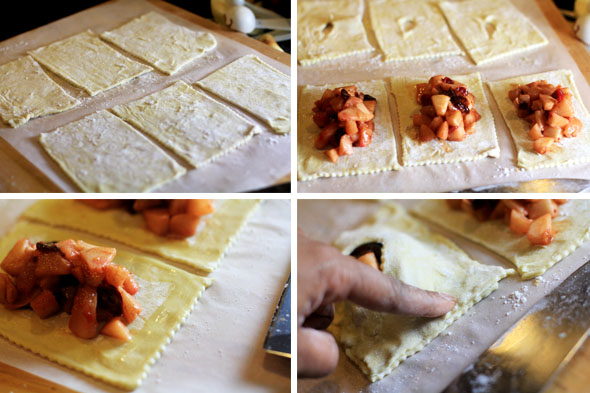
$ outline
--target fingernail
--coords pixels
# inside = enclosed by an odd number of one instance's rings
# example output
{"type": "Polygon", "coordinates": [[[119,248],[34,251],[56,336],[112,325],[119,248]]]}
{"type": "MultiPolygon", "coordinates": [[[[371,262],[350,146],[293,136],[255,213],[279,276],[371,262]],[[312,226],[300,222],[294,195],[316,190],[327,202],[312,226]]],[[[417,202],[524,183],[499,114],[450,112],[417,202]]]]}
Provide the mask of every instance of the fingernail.
{"type": "Polygon", "coordinates": [[[448,294],[444,293],[439,293],[439,296],[443,298],[448,301],[455,303],[456,303],[456,298],[448,294]]]}

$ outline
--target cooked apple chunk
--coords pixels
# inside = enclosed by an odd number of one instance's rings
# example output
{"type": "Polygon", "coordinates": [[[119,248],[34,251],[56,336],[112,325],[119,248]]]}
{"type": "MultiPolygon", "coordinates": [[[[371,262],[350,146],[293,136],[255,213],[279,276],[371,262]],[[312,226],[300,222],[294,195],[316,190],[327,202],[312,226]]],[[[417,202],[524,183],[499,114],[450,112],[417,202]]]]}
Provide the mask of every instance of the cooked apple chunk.
{"type": "Polygon", "coordinates": [[[518,86],[508,92],[508,96],[515,106],[519,117],[525,119],[530,122],[529,135],[534,142],[533,149],[540,154],[546,154],[551,151],[555,143],[561,142],[562,137],[574,137],[581,131],[582,125],[581,121],[575,117],[571,99],[572,95],[569,88],[553,85],[541,80],[518,86]]]}
{"type": "Polygon", "coordinates": [[[553,240],[552,223],[552,218],[558,216],[558,206],[566,202],[566,200],[560,199],[499,200],[487,199],[485,200],[447,200],[448,205],[451,209],[464,211],[475,216],[479,221],[503,219],[509,226],[510,230],[520,235],[526,235],[531,244],[540,246],[547,245],[553,240]]]}
{"type": "Polygon", "coordinates": [[[327,89],[319,100],[315,102],[313,110],[313,121],[321,130],[315,141],[315,148],[323,150],[329,160],[335,163],[338,162],[339,157],[353,154],[354,147],[366,147],[371,144],[374,127],[374,120],[377,103],[376,99],[370,95],[359,92],[355,86],[346,86],[333,89],[327,89]]]}
{"type": "Polygon", "coordinates": [[[442,75],[431,77],[428,83],[423,83],[416,85],[416,100],[421,105],[420,114],[413,115],[413,125],[418,128],[417,139],[422,142],[428,142],[434,139],[454,141],[462,141],[466,136],[474,133],[476,123],[481,117],[474,108],[475,97],[467,90],[467,86],[442,75]]]}
{"type": "Polygon", "coordinates": [[[169,200],[148,199],[144,200],[120,200],[116,203],[104,204],[98,202],[101,200],[92,200],[92,203],[87,203],[85,199],[80,201],[84,203],[102,210],[110,208],[126,208],[131,214],[140,213],[143,215],[146,226],[149,231],[159,236],[164,236],[174,238],[187,238],[196,234],[200,217],[213,213],[214,209],[213,200],[209,199],[183,199],[169,200]]]}
{"type": "Polygon", "coordinates": [[[68,325],[72,333],[80,338],[91,339],[98,335],[102,325],[109,326],[104,330],[111,335],[121,335],[122,328],[113,320],[132,322],[142,310],[134,295],[140,290],[131,271],[113,262],[117,251],[113,248],[97,246],[80,240],[69,239],[58,242],[40,242],[34,243],[27,239],[20,239],[0,264],[7,273],[0,273],[0,303],[7,309],[12,310],[29,307],[43,320],[61,312],[71,314],[68,325]]]}

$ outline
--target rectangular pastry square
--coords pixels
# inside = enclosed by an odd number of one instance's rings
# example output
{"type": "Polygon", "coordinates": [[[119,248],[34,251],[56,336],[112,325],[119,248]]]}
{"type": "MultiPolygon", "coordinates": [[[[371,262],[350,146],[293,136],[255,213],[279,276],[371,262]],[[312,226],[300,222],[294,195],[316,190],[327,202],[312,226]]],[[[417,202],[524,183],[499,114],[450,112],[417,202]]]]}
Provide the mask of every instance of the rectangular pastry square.
{"type": "Polygon", "coordinates": [[[243,200],[232,199],[215,201],[215,211],[211,216],[203,218],[204,226],[192,237],[184,239],[163,238],[146,229],[142,214],[131,214],[122,209],[98,210],[74,200],[45,200],[37,202],[23,213],[23,217],[51,225],[70,228],[91,233],[95,235],[104,237],[169,260],[184,264],[206,275],[213,271],[259,203],[259,200],[243,200]],[[70,214],[61,213],[66,211],[70,214]]]}
{"type": "Polygon", "coordinates": [[[369,43],[362,19],[364,8],[361,0],[330,0],[328,1],[297,1],[297,7],[298,17],[297,21],[298,33],[298,62],[302,65],[307,66],[321,61],[374,51],[374,48],[369,43]]]}
{"type": "Polygon", "coordinates": [[[207,52],[215,48],[217,44],[213,35],[205,32],[198,32],[172,22],[162,15],[155,12],[149,12],[134,19],[118,28],[104,32],[100,36],[131,54],[146,61],[155,68],[169,75],[176,73],[187,63],[202,56],[207,52]]]}
{"type": "MultiPolygon", "coordinates": [[[[135,390],[145,378],[152,364],[157,361],[162,351],[191,312],[194,306],[212,280],[194,275],[172,267],[157,260],[117,249],[115,262],[125,267],[133,273],[140,289],[135,298],[142,307],[142,312],[135,321],[128,326],[132,337],[131,341],[124,343],[116,339],[102,335],[90,340],[78,338],[68,328],[69,315],[62,313],[46,319],[41,319],[31,310],[25,309],[12,311],[0,306],[0,335],[17,345],[61,365],[125,390],[135,390]]],[[[69,239],[84,240],[92,244],[103,245],[98,239],[74,231],[52,228],[45,225],[21,221],[0,241],[0,260],[4,257],[19,239],[28,238],[33,241],[49,241],[69,239]]]]}
{"type": "Polygon", "coordinates": [[[583,103],[576,86],[572,72],[568,70],[557,70],[536,74],[516,77],[494,82],[488,82],[489,86],[507,125],[517,149],[517,166],[528,169],[574,165],[590,161],[590,115],[583,103]],[[553,85],[567,87],[572,91],[572,103],[575,115],[583,124],[582,132],[575,137],[569,138],[563,138],[557,143],[552,146],[552,151],[545,154],[538,154],[533,147],[534,140],[529,136],[530,125],[526,120],[518,117],[516,108],[509,98],[508,92],[518,85],[533,82],[539,80],[546,80],[553,85]]]}
{"type": "Polygon", "coordinates": [[[114,106],[111,110],[118,116],[154,138],[183,158],[194,167],[198,168],[251,140],[252,136],[260,132],[258,128],[238,115],[223,104],[217,102],[191,87],[181,80],[169,87],[130,103],[114,106]]]}
{"type": "Polygon", "coordinates": [[[47,133],[42,133],[39,141],[46,151],[60,166],[69,177],[85,192],[145,192],[162,185],[184,174],[186,170],[140,133],[122,120],[109,112],[103,110],[92,114],[47,133]]]}
{"type": "Polygon", "coordinates": [[[523,279],[530,279],[542,274],[553,265],[559,262],[582,244],[590,239],[590,200],[571,200],[559,207],[559,215],[553,219],[552,226],[555,235],[551,243],[546,246],[532,246],[526,236],[513,233],[503,220],[492,220],[481,222],[472,215],[460,210],[452,210],[444,200],[429,200],[423,202],[414,209],[413,213],[446,229],[462,236],[491,250],[510,261],[516,266],[523,279]]]}
{"type": "Polygon", "coordinates": [[[153,68],[127,58],[105,43],[93,32],[89,30],[29,52],[32,57],[50,70],[74,85],[83,89],[92,96],[125,83],[136,77],[153,70],[153,68]]]}
{"type": "Polygon", "coordinates": [[[255,55],[246,55],[212,73],[196,84],[201,87],[258,117],[270,126],[274,132],[281,134],[290,132],[290,116],[291,112],[290,103],[290,76],[286,75],[267,64],[255,55]]]}
{"type": "Polygon", "coordinates": [[[482,64],[524,51],[533,49],[548,44],[547,40],[535,26],[507,0],[482,1],[478,0],[468,0],[457,2],[441,2],[439,5],[446,17],[455,34],[461,41],[476,64],[482,64]]]}
{"type": "Polygon", "coordinates": [[[398,169],[397,154],[388,99],[388,95],[384,81],[376,80],[319,86],[306,86],[301,93],[298,106],[298,133],[297,137],[298,179],[303,180],[310,180],[320,177],[335,177],[374,173],[398,169]],[[330,162],[324,151],[315,148],[315,141],[321,130],[314,122],[312,110],[316,101],[320,99],[326,90],[349,85],[355,85],[360,92],[373,96],[378,101],[374,120],[375,126],[372,142],[368,147],[354,148],[353,155],[341,157],[337,163],[330,162]]]}
{"type": "Polygon", "coordinates": [[[372,27],[380,47],[384,54],[386,61],[448,56],[462,54],[461,50],[454,40],[447,26],[445,19],[436,5],[428,2],[422,2],[413,0],[404,2],[393,2],[389,0],[370,0],[368,4],[372,27]]]}
{"type": "Polygon", "coordinates": [[[41,67],[29,56],[24,56],[0,66],[0,105],[0,118],[13,127],[18,127],[33,118],[65,111],[78,105],[79,101],[69,95],[43,71],[41,67]]]}
{"type": "Polygon", "coordinates": [[[420,142],[417,137],[418,128],[414,126],[412,116],[420,111],[421,106],[416,99],[416,84],[428,82],[429,77],[418,78],[410,77],[391,79],[392,91],[396,99],[400,125],[400,131],[402,138],[402,161],[404,166],[413,166],[435,164],[442,164],[475,160],[487,157],[498,157],[500,152],[495,129],[494,119],[484,92],[480,74],[475,73],[459,76],[450,76],[450,78],[467,85],[467,89],[475,96],[475,108],[482,117],[475,125],[475,133],[469,135],[462,141],[456,142],[444,141],[436,138],[428,142],[420,142]]]}
{"type": "Polygon", "coordinates": [[[514,274],[514,270],[482,264],[472,259],[462,250],[444,236],[431,232],[426,226],[411,216],[397,204],[391,203],[381,208],[364,224],[355,230],[344,232],[334,244],[347,255],[364,243],[377,242],[383,245],[381,259],[383,272],[406,283],[423,289],[451,294],[458,302],[451,311],[439,318],[419,318],[372,311],[349,302],[337,304],[334,332],[339,342],[343,345],[345,352],[373,382],[381,379],[390,373],[405,359],[420,351],[474,305],[497,289],[499,281],[509,275],[514,274]]]}

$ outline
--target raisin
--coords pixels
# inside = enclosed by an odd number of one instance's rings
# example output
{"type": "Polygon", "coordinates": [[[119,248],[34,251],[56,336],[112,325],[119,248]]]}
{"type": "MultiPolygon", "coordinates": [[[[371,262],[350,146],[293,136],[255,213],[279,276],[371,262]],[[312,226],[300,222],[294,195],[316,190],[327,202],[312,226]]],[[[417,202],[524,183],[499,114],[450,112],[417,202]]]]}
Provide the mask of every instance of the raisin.
{"type": "Polygon", "coordinates": [[[468,95],[467,94],[467,89],[465,87],[461,86],[455,89],[456,94],[464,96],[468,95]]]}
{"type": "Polygon", "coordinates": [[[470,112],[466,98],[460,96],[454,95],[455,96],[451,96],[451,102],[457,109],[466,114],[470,112]]]}
{"type": "Polygon", "coordinates": [[[350,99],[350,94],[347,90],[343,89],[341,91],[341,97],[346,101],[349,97],[350,99]]]}
{"type": "Polygon", "coordinates": [[[37,250],[38,250],[42,253],[51,253],[55,252],[62,253],[56,245],[57,241],[52,241],[50,242],[37,242],[36,245],[37,250]]]}
{"type": "Polygon", "coordinates": [[[452,79],[448,77],[444,77],[442,80],[442,82],[449,84],[453,84],[455,83],[452,79]]]}
{"type": "Polygon", "coordinates": [[[432,101],[431,99],[431,95],[429,94],[424,94],[420,96],[420,100],[422,105],[424,106],[431,105],[432,101]]]}
{"type": "Polygon", "coordinates": [[[519,109],[523,109],[524,110],[529,109],[529,105],[525,102],[520,102],[518,107],[519,109]]]}

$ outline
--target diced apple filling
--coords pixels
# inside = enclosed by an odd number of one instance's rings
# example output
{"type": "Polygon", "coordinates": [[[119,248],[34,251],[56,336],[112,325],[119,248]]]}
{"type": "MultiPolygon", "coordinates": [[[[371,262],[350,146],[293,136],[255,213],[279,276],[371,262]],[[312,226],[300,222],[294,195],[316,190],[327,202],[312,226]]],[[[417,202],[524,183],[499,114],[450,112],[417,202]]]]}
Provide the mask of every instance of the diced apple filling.
{"type": "Polygon", "coordinates": [[[64,311],[71,315],[68,325],[71,332],[80,338],[89,339],[96,337],[104,324],[102,331],[106,334],[126,341],[130,339],[129,331],[122,322],[131,323],[141,311],[141,307],[134,297],[139,288],[132,273],[125,268],[113,262],[117,251],[113,248],[96,246],[83,241],[70,239],[59,242],[43,242],[33,243],[27,239],[21,239],[13,247],[0,264],[5,273],[0,273],[0,302],[6,309],[15,309],[30,307],[42,320],[64,311]]]}
{"type": "Polygon", "coordinates": [[[146,224],[147,229],[159,236],[164,236],[176,238],[186,238],[195,235],[198,225],[200,217],[210,214],[214,212],[213,200],[209,199],[188,199],[166,200],[109,200],[109,203],[103,203],[103,200],[82,200],[80,201],[92,207],[103,210],[111,208],[125,208],[133,214],[138,213],[142,213],[146,224]]]}
{"type": "Polygon", "coordinates": [[[553,240],[552,219],[558,215],[558,206],[566,202],[566,200],[560,199],[534,199],[512,200],[495,200],[491,199],[473,200],[463,200],[447,200],[449,207],[456,210],[463,210],[470,214],[474,215],[480,221],[503,219],[509,227],[511,231],[521,235],[526,235],[529,241],[533,245],[547,245],[553,240]]]}
{"type": "Polygon", "coordinates": [[[475,123],[482,118],[474,108],[475,98],[467,89],[465,85],[442,75],[431,77],[428,83],[423,83],[416,85],[417,94],[416,99],[422,106],[420,113],[413,116],[413,125],[418,128],[417,139],[423,142],[428,142],[434,139],[453,141],[462,141],[466,136],[475,132],[475,123]]]}
{"type": "Polygon", "coordinates": [[[359,92],[355,86],[346,86],[338,88],[325,90],[320,100],[316,101],[313,110],[313,121],[321,130],[315,141],[315,148],[324,151],[328,159],[334,163],[338,162],[339,157],[353,154],[353,147],[366,147],[371,144],[374,128],[374,119],[377,102],[375,98],[367,94],[359,92]]]}
{"type": "Polygon", "coordinates": [[[582,123],[575,115],[572,103],[572,95],[570,89],[561,85],[555,86],[544,80],[540,80],[524,85],[520,85],[509,91],[508,96],[515,106],[519,117],[527,120],[530,124],[529,135],[533,141],[533,149],[540,154],[545,154],[551,151],[556,143],[564,137],[575,137],[582,131],[582,123]]]}

